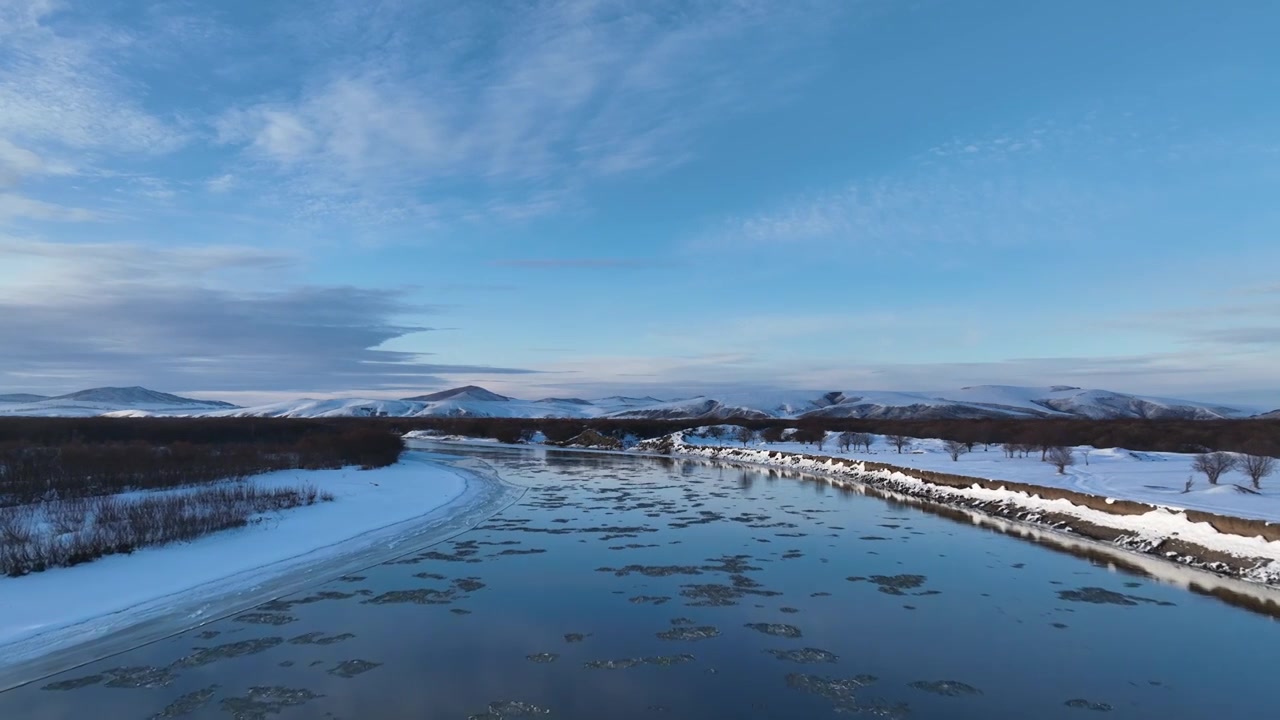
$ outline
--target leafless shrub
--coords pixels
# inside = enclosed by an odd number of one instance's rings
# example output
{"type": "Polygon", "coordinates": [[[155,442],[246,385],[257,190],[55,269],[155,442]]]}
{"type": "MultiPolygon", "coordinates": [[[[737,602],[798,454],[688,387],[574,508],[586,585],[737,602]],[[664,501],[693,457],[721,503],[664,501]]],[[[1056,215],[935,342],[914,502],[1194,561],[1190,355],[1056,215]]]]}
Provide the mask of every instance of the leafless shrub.
{"type": "Polygon", "coordinates": [[[1234,455],[1224,452],[1209,452],[1197,454],[1192,465],[1193,470],[1204,473],[1210,484],[1217,485],[1221,475],[1236,467],[1237,459],[1234,455]]]}
{"type": "Polygon", "coordinates": [[[57,533],[64,534],[76,532],[83,528],[89,517],[91,505],[85,498],[73,498],[52,503],[48,503],[45,507],[45,513],[49,522],[57,533]]]}
{"type": "Polygon", "coordinates": [[[1192,489],[1194,485],[1194,476],[1189,475],[1184,485],[1183,494],[1189,493],[1192,489]]]}
{"type": "Polygon", "coordinates": [[[839,434],[837,441],[838,448],[843,452],[847,452],[854,443],[858,435],[858,433],[847,431],[839,434]]]}
{"type": "Polygon", "coordinates": [[[23,545],[30,541],[33,534],[34,506],[16,506],[14,507],[0,508],[0,545],[23,545]]]}
{"type": "Polygon", "coordinates": [[[953,440],[946,440],[943,445],[945,450],[953,461],[958,461],[959,456],[969,451],[967,446],[964,442],[953,440]]]}
{"type": "Polygon", "coordinates": [[[1255,489],[1260,489],[1260,481],[1274,472],[1276,467],[1276,462],[1275,458],[1265,455],[1248,454],[1241,457],[1239,462],[1242,472],[1249,477],[1255,489]]]}
{"type": "Polygon", "coordinates": [[[1058,474],[1064,474],[1066,467],[1073,465],[1075,461],[1073,452],[1071,448],[1064,446],[1052,446],[1046,452],[1046,460],[1057,469],[1058,474]]]}
{"type": "Polygon", "coordinates": [[[229,484],[181,492],[135,498],[103,497],[0,509],[0,573],[13,576],[91,561],[106,555],[131,552],[142,547],[187,541],[218,531],[247,525],[260,513],[274,512],[335,499],[331,492],[322,493],[313,485],[264,489],[250,484],[229,484]],[[39,532],[36,521],[43,515],[53,532],[39,532]]]}

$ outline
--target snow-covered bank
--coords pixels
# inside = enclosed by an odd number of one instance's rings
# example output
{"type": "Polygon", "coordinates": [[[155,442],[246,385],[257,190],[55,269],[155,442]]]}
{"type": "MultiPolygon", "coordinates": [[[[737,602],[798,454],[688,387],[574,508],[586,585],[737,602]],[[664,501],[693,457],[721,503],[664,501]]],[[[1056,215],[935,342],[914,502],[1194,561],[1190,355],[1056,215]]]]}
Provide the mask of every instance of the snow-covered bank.
{"type": "MultiPolygon", "coordinates": [[[[820,475],[834,484],[863,483],[920,498],[1059,529],[1106,541],[1119,547],[1265,584],[1280,585],[1280,541],[1221,531],[1209,522],[1193,521],[1183,509],[1157,506],[1138,513],[1110,512],[1062,497],[1048,498],[1039,493],[999,487],[1002,481],[983,483],[975,477],[972,485],[962,486],[934,483],[912,475],[912,468],[890,469],[874,467],[869,460],[855,457],[818,456],[773,449],[730,447],[688,443],[681,432],[667,438],[638,445],[640,451],[662,448],[676,454],[787,468],[820,475]]],[[[1123,498],[1098,497],[1088,498],[1078,495],[1076,499],[1092,501],[1095,506],[1115,504],[1123,498]]]]}
{"type": "MultiPolygon", "coordinates": [[[[816,445],[792,441],[763,444],[758,441],[748,442],[748,449],[778,451],[796,454],[827,455],[838,458],[884,463],[906,468],[1057,488],[1179,509],[1197,510],[1231,516],[1280,522],[1280,475],[1264,479],[1260,491],[1252,491],[1248,478],[1236,471],[1223,475],[1218,486],[1210,485],[1202,474],[1192,470],[1193,454],[1132,451],[1120,448],[1072,448],[1074,463],[1059,475],[1053,465],[1040,461],[1038,450],[1028,457],[1007,457],[998,445],[986,450],[981,444],[952,461],[941,440],[913,438],[900,454],[884,436],[875,435],[870,453],[857,448],[844,452],[837,447],[837,433],[830,433],[821,451],[816,445]],[[1191,491],[1185,491],[1188,477],[1193,480],[1191,491]]],[[[711,447],[743,447],[727,434],[719,439],[690,432],[682,436],[684,444],[711,447]]]]}
{"type": "Polygon", "coordinates": [[[262,487],[289,486],[305,482],[335,495],[335,501],[286,511],[244,528],[217,533],[191,542],[141,550],[131,555],[110,556],[85,565],[51,570],[18,578],[0,578],[0,690],[81,662],[176,632],[377,561],[467,529],[515,499],[520,492],[473,465],[438,462],[421,453],[408,452],[397,465],[375,470],[282,471],[249,479],[262,487]]]}

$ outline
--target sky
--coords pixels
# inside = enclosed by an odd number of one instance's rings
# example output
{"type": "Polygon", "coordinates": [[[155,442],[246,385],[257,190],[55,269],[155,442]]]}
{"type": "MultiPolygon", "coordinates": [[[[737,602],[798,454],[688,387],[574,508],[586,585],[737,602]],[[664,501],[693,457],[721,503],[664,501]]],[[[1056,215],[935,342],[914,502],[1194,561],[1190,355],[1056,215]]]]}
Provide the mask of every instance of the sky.
{"type": "Polygon", "coordinates": [[[1270,1],[798,0],[240,1],[0,0],[0,392],[62,393],[97,385],[134,385],[243,403],[303,396],[401,396],[469,383],[520,396],[682,395],[748,388],[932,390],[984,383],[1077,386],[1280,408],[1280,78],[1280,5],[1270,1]]]}

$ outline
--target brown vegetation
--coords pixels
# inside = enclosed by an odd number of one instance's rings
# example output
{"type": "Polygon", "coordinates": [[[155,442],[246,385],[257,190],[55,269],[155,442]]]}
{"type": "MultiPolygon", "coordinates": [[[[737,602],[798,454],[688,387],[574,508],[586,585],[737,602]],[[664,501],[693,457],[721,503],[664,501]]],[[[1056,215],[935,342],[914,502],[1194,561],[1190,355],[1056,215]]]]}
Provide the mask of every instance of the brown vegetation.
{"type": "Polygon", "coordinates": [[[761,418],[691,419],[520,419],[498,418],[376,418],[365,421],[386,423],[404,430],[420,429],[474,437],[491,437],[511,426],[540,430],[551,440],[566,440],[590,427],[605,435],[645,439],[716,423],[744,426],[757,431],[762,442],[779,442],[787,428],[800,428],[792,439],[801,442],[819,432],[863,432],[890,436],[890,445],[897,447],[895,437],[900,437],[904,450],[913,438],[941,438],[976,444],[1012,444],[1047,453],[1049,446],[1121,447],[1137,451],[1196,453],[1217,450],[1280,457],[1280,419],[1214,420],[1104,420],[1075,419],[881,420],[829,418],[797,420],[761,418]]]}
{"type": "Polygon", "coordinates": [[[394,464],[403,449],[403,439],[389,428],[370,425],[329,424],[298,420],[225,419],[130,419],[102,418],[82,419],[0,418],[0,506],[108,495],[129,490],[171,488],[231,479],[278,470],[334,468],[349,465],[371,468],[394,464]]]}
{"type": "Polygon", "coordinates": [[[73,499],[0,508],[0,575],[19,576],[55,567],[72,566],[112,554],[129,553],[143,547],[190,540],[209,533],[247,525],[255,515],[333,500],[332,494],[320,492],[312,486],[264,490],[251,485],[238,484],[132,498],[105,496],[73,499]]]}

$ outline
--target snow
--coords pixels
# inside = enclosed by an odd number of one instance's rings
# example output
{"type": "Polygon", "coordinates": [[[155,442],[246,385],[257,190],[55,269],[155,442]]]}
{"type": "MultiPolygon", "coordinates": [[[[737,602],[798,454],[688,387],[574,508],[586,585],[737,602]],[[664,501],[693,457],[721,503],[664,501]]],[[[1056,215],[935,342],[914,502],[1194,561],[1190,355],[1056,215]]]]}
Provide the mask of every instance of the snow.
{"type": "Polygon", "coordinates": [[[247,480],[267,488],[310,484],[336,495],[336,500],[269,515],[245,528],[220,532],[186,543],[143,549],[131,555],[109,556],[90,563],[13,578],[0,577],[0,691],[16,682],[4,672],[56,651],[97,646],[102,653],[146,622],[153,632],[164,626],[172,633],[253,605],[308,584],[371,564],[411,540],[422,540],[424,531],[455,533],[509,501],[514,490],[493,478],[487,479],[461,464],[441,464],[422,452],[407,452],[397,465],[375,470],[284,471],[257,476],[247,480]]]}
{"type": "Polygon", "coordinates": [[[1036,387],[985,385],[936,392],[784,390],[749,390],[669,400],[615,396],[600,399],[550,398],[529,401],[500,395],[474,385],[396,400],[357,397],[325,400],[301,399],[238,409],[136,388],[102,388],[34,402],[5,402],[0,405],[0,415],[89,415],[260,416],[276,417],[415,416],[565,418],[626,417],[673,418],[742,416],[792,418],[803,416],[877,418],[1018,418],[1047,417],[1207,419],[1245,417],[1268,408],[1232,408],[1206,403],[1062,386],[1036,387]]]}
{"type": "Polygon", "coordinates": [[[234,406],[227,403],[199,400],[150,390],[140,387],[100,387],[53,397],[20,394],[0,396],[0,415],[67,417],[91,417],[126,410],[142,414],[149,414],[180,410],[187,413],[213,412],[234,406]]]}
{"type": "MultiPolygon", "coordinates": [[[[982,444],[953,462],[944,449],[942,440],[912,439],[910,449],[899,455],[883,436],[876,436],[870,453],[852,449],[846,453],[837,448],[836,433],[829,433],[824,449],[795,442],[767,444],[756,442],[748,446],[752,448],[865,460],[908,468],[1066,489],[1112,498],[1138,501],[1179,510],[1191,509],[1244,518],[1280,522],[1280,476],[1264,479],[1258,495],[1241,490],[1241,486],[1251,488],[1248,478],[1236,471],[1223,475],[1218,486],[1209,485],[1204,477],[1190,469],[1194,456],[1189,454],[1127,451],[1123,449],[1073,448],[1076,465],[1067,467],[1065,475],[1058,475],[1055,466],[1040,461],[1038,451],[1027,457],[1007,458],[997,445],[984,452],[982,444]],[[1187,477],[1195,479],[1191,492],[1183,492],[1187,477]]],[[[728,434],[721,440],[698,437],[693,432],[684,434],[685,442],[693,445],[739,447],[728,434]]]]}
{"type": "MultiPolygon", "coordinates": [[[[1280,542],[1220,532],[1207,522],[1192,522],[1182,510],[1188,507],[1226,514],[1272,520],[1280,516],[1280,496],[1273,492],[1262,496],[1245,495],[1229,488],[1213,488],[1176,505],[1168,502],[1142,515],[1113,514],[1074,504],[1065,499],[1049,499],[1010,489],[988,489],[976,484],[961,489],[933,484],[909,475],[911,469],[928,469],[978,477],[993,477],[974,471],[993,461],[972,460],[965,466],[941,453],[941,441],[921,441],[920,454],[816,452],[816,448],[790,443],[733,447],[679,433],[676,453],[750,462],[819,473],[835,484],[842,483],[841,474],[855,478],[872,476],[918,496],[1011,504],[1032,511],[1072,516],[1095,525],[1119,529],[1138,539],[1129,543],[1136,549],[1145,544],[1148,548],[1169,537],[1242,558],[1259,558],[1266,562],[1242,574],[1244,579],[1265,583],[1280,583],[1280,542]],[[905,466],[907,472],[869,469],[858,460],[905,466]],[[848,466],[836,465],[830,458],[847,458],[855,461],[848,466]],[[798,458],[799,452],[820,457],[798,458]],[[775,451],[790,454],[769,457],[775,451]],[[725,450],[734,450],[726,459],[725,450]]],[[[1149,501],[1151,497],[1168,499],[1168,489],[1152,490],[1140,484],[1143,478],[1157,475],[1168,480],[1170,473],[1183,466],[1169,454],[1143,453],[1125,460],[1125,451],[1102,455],[1099,469],[1094,471],[1094,452],[1090,456],[1090,466],[1083,472],[1053,481],[1054,468],[1029,457],[1018,461],[1045,467],[1035,470],[1025,469],[1002,472],[993,478],[1046,486],[1064,487],[1097,494],[1092,478],[1104,486],[1125,491],[1108,497],[1149,501]],[[1148,473],[1133,468],[1143,463],[1174,466],[1148,473]]]]}

